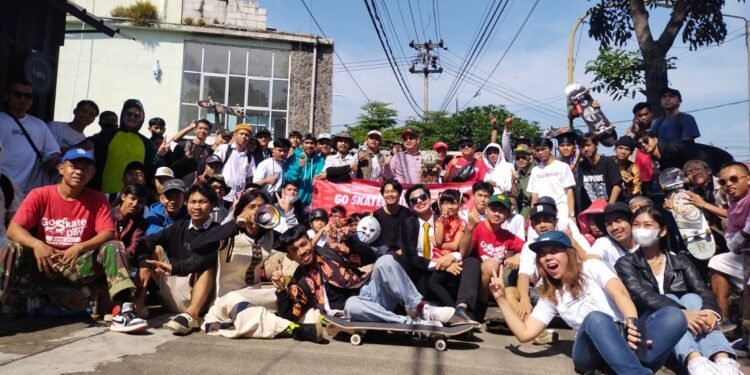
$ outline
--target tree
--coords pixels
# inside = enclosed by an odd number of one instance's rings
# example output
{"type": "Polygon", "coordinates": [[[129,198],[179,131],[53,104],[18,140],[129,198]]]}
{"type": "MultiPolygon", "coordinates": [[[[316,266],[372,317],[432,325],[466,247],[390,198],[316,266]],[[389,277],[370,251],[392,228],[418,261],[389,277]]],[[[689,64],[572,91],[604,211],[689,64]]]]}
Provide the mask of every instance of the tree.
{"type": "Polygon", "coordinates": [[[368,132],[374,130],[378,130],[382,132],[395,126],[397,122],[396,119],[398,112],[390,107],[390,103],[386,103],[377,101],[372,101],[363,105],[361,108],[363,112],[357,118],[357,125],[348,127],[349,134],[354,139],[356,143],[361,143],[365,141],[368,132]]]}
{"type": "Polygon", "coordinates": [[[590,23],[589,36],[600,43],[600,55],[595,61],[588,63],[586,71],[594,73],[596,86],[594,88],[614,95],[617,100],[625,96],[634,96],[636,91],[644,93],[656,114],[661,115],[659,92],[668,85],[668,70],[674,67],[667,55],[681,30],[682,41],[689,44],[691,50],[714,44],[721,44],[725,39],[727,32],[721,11],[726,0],[599,0],[599,4],[590,9],[590,23]],[[668,7],[672,10],[669,20],[656,39],[649,23],[650,12],[657,7],[668,7]],[[624,47],[632,36],[634,31],[640,54],[613,51],[612,47],[624,47]],[[618,53],[627,58],[617,59],[618,53]]]}

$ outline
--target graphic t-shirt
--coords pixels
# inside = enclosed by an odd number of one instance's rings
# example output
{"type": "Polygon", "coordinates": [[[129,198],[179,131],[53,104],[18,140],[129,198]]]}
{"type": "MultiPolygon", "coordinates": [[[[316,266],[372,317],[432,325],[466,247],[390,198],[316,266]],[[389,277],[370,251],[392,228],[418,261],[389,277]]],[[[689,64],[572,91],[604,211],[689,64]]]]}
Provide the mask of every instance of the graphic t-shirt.
{"type": "MultiPolygon", "coordinates": [[[[454,240],[456,236],[460,231],[464,229],[466,223],[460,217],[450,218],[444,222],[443,227],[444,239],[443,243],[448,243],[454,240]]],[[[431,258],[433,260],[438,260],[443,256],[453,252],[450,250],[435,247],[432,251],[431,258]]]]}
{"type": "Polygon", "coordinates": [[[501,229],[495,232],[491,231],[486,222],[480,222],[472,232],[471,248],[482,261],[489,259],[493,259],[501,262],[507,257],[514,254],[507,254],[510,252],[516,253],[521,251],[524,245],[524,241],[519,238],[505,229],[501,229]]]}
{"type": "Polygon", "coordinates": [[[611,191],[614,186],[619,186],[621,182],[621,176],[619,168],[614,160],[610,157],[604,156],[600,156],[598,161],[593,165],[586,159],[582,159],[578,166],[577,183],[581,188],[581,194],[577,195],[579,211],[584,210],[590,206],[593,201],[600,198],[608,201],[611,191]]]}
{"type": "Polygon", "coordinates": [[[63,251],[72,245],[89,240],[99,233],[109,231],[114,232],[114,225],[111,217],[107,199],[105,195],[92,189],[85,188],[80,197],[74,200],[64,200],[57,190],[57,184],[33,189],[23,201],[12,221],[29,230],[36,229],[33,235],[50,246],[63,251]]]}

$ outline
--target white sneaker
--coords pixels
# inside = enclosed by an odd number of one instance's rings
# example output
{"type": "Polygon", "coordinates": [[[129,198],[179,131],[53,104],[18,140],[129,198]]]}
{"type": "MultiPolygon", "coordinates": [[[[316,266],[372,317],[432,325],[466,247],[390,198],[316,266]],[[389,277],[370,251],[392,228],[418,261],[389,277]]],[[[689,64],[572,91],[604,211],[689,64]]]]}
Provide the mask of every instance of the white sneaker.
{"type": "Polygon", "coordinates": [[[147,322],[143,319],[139,318],[134,309],[133,303],[123,303],[123,304],[119,312],[111,318],[112,322],[109,330],[116,332],[132,333],[145,331],[148,327],[147,322]]]}
{"type": "Polygon", "coordinates": [[[722,374],[713,362],[711,362],[708,358],[704,357],[698,357],[688,362],[687,369],[690,375],[718,375],[722,374]]]}
{"type": "Polygon", "coordinates": [[[190,333],[194,330],[199,329],[201,324],[198,319],[193,319],[188,313],[182,313],[172,318],[167,324],[166,322],[166,327],[174,331],[175,334],[186,335],[190,333]]]}
{"type": "Polygon", "coordinates": [[[440,327],[444,326],[440,322],[436,321],[425,320],[417,318],[418,319],[413,319],[412,325],[428,326],[433,326],[440,327]]]}
{"type": "Polygon", "coordinates": [[[714,364],[720,374],[727,375],[744,375],[740,370],[740,366],[734,359],[730,358],[722,358],[717,360],[716,360],[714,364]]]}
{"type": "Polygon", "coordinates": [[[452,318],[455,313],[455,307],[442,307],[426,304],[424,304],[420,318],[424,320],[431,321],[436,321],[442,323],[446,323],[452,318]]]}

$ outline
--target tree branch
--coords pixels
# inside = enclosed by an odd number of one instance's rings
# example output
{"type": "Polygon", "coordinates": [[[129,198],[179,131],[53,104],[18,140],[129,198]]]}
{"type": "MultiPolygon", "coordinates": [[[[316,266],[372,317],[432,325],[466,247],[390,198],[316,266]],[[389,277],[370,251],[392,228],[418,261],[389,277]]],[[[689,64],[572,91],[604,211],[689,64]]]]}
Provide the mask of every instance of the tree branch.
{"type": "Polygon", "coordinates": [[[672,15],[656,43],[659,50],[665,54],[672,46],[676,37],[683,26],[694,0],[684,0],[674,3],[672,15]]]}
{"type": "Polygon", "coordinates": [[[640,50],[645,51],[652,49],[654,42],[649,23],[649,14],[646,8],[644,0],[629,0],[629,11],[636,34],[636,37],[638,41],[640,50]]]}

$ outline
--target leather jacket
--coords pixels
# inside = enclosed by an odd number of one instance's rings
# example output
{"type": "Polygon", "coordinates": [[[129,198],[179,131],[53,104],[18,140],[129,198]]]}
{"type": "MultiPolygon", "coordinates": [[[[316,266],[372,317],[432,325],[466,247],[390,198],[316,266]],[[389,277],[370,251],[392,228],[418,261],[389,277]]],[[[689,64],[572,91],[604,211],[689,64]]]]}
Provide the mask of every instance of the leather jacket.
{"type": "MultiPolygon", "coordinates": [[[[664,295],[660,294],[657,281],[651,269],[645,259],[641,248],[633,253],[625,255],[618,260],[615,266],[616,271],[629,293],[639,313],[654,311],[667,306],[673,306],[684,310],[682,305],[664,295]]],[[[702,279],[695,265],[684,255],[677,255],[667,252],[664,276],[664,294],[673,294],[680,297],[688,293],[694,293],[700,296],[703,302],[701,309],[707,309],[718,313],[719,311],[715,296],[702,279]]]]}

